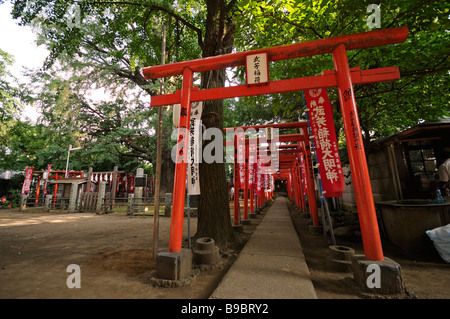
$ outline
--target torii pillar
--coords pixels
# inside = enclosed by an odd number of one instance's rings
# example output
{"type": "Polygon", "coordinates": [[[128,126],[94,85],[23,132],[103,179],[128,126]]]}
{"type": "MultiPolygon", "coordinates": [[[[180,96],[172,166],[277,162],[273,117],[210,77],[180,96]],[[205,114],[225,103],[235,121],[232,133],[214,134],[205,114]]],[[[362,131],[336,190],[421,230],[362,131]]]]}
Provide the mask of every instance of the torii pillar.
{"type": "Polygon", "coordinates": [[[358,212],[362,237],[367,258],[376,261],[381,261],[384,259],[378,225],[376,217],[376,213],[368,169],[360,127],[354,92],[346,50],[344,44],[340,44],[332,51],[334,65],[336,72],[338,84],[338,92],[346,139],[355,196],[358,212]]]}

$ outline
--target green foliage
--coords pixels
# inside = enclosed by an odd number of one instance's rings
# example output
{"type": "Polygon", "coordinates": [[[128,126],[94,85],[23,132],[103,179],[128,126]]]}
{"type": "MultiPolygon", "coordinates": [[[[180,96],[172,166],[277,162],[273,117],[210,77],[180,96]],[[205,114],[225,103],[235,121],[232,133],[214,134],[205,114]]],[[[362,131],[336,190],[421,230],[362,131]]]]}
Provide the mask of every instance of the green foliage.
{"type": "MultiPolygon", "coordinates": [[[[370,140],[388,135],[425,120],[432,120],[448,114],[449,86],[448,78],[449,64],[448,45],[449,7],[442,1],[390,1],[381,3],[381,28],[387,28],[407,25],[409,29],[409,37],[405,43],[348,52],[350,67],[359,66],[364,69],[392,66],[398,66],[402,77],[400,81],[359,86],[355,88],[360,120],[366,142],[370,140]]],[[[341,35],[368,31],[367,20],[369,13],[365,10],[372,1],[239,1],[239,11],[235,43],[239,51],[312,40],[341,35]]],[[[272,63],[270,67],[271,80],[318,75],[322,70],[333,70],[331,54],[272,63]]],[[[287,120],[296,120],[303,117],[304,107],[300,93],[267,96],[264,104],[259,96],[248,100],[248,105],[256,103],[270,105],[275,113],[287,120]]],[[[329,89],[329,97],[334,102],[337,112],[336,123],[340,132],[340,121],[337,93],[335,89],[329,89]]]]}
{"type": "MultiPolygon", "coordinates": [[[[161,64],[162,25],[167,25],[167,63],[198,58],[204,55],[221,53],[224,49],[219,42],[214,50],[207,49],[206,34],[220,22],[220,8],[213,12],[213,2],[187,0],[77,1],[47,0],[31,1],[19,0],[14,2],[13,16],[23,25],[33,25],[39,36],[39,43],[44,44],[51,52],[43,70],[32,74],[34,97],[33,101],[42,111],[42,117],[37,125],[17,122],[17,111],[27,95],[6,81],[7,67],[12,58],[0,50],[0,115],[2,119],[0,130],[1,142],[0,167],[19,168],[29,165],[44,168],[50,162],[61,168],[65,167],[68,146],[85,141],[84,148],[73,152],[70,162],[70,168],[87,169],[90,165],[100,170],[116,165],[132,170],[145,163],[154,162],[156,151],[155,129],[157,121],[156,111],[148,108],[149,95],[159,94],[159,82],[145,80],[140,72],[142,67],[161,64]],[[79,24],[69,13],[69,7],[77,4],[81,10],[79,24]],[[103,98],[98,101],[87,94],[93,88],[104,90],[103,98]],[[216,16],[215,20],[208,20],[208,14],[216,16]]],[[[381,3],[381,28],[408,26],[410,34],[405,43],[348,52],[351,67],[359,66],[363,69],[398,66],[403,77],[398,81],[354,87],[365,142],[394,133],[422,121],[436,119],[448,113],[449,61],[448,49],[449,9],[444,1],[408,1],[396,0],[381,3]]],[[[236,51],[241,51],[368,31],[366,7],[373,1],[348,1],[242,0],[224,2],[229,10],[227,20],[233,21],[234,30],[230,31],[236,51]]],[[[301,92],[231,99],[224,102],[224,126],[249,125],[263,123],[296,121],[304,118],[304,107],[301,92]]],[[[318,75],[324,70],[333,70],[332,58],[330,54],[269,63],[271,80],[318,75]]],[[[341,146],[345,145],[336,89],[328,89],[335,111],[335,123],[341,146]]],[[[171,116],[164,116],[164,143],[167,152],[175,142],[170,141],[171,116]]],[[[179,77],[165,78],[165,92],[172,92],[181,85],[179,77]]],[[[245,75],[241,66],[235,73],[234,82],[243,83],[245,75]]]]}
{"type": "Polygon", "coordinates": [[[12,74],[10,73],[9,69],[12,65],[14,61],[13,57],[6,52],[0,49],[0,146],[1,148],[8,139],[8,131],[17,119],[22,109],[22,102],[25,102],[29,100],[29,91],[23,85],[19,84],[12,74]]]}
{"type": "Polygon", "coordinates": [[[3,200],[5,201],[0,202],[0,209],[8,209],[17,207],[20,205],[21,197],[21,191],[19,190],[10,190],[7,198],[10,198],[8,199],[3,200]]]}

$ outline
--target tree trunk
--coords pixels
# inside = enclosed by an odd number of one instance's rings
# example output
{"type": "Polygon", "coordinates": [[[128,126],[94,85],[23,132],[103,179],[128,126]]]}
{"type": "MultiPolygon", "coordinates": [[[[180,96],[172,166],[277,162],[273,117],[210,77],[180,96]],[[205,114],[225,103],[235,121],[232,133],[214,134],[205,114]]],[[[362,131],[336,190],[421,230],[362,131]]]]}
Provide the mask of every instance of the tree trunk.
{"type": "MultiPolygon", "coordinates": [[[[200,163],[200,180],[201,194],[199,199],[197,231],[196,238],[206,237],[210,237],[214,239],[218,245],[224,245],[233,239],[234,233],[231,224],[227,185],[226,180],[225,167],[223,163],[213,163],[209,164],[205,162],[200,163]]],[[[207,101],[204,105],[202,120],[206,128],[215,127],[223,129],[223,101],[207,101]]],[[[223,83],[222,79],[223,75],[221,71],[213,71],[211,76],[210,83],[219,84],[223,83]]],[[[208,144],[215,141],[203,142],[203,148],[208,144]]],[[[203,76],[202,83],[205,80],[206,76],[203,76]]]]}
{"type": "MultiPolygon", "coordinates": [[[[160,197],[164,197],[166,193],[173,193],[174,176],[175,170],[175,165],[171,157],[171,149],[169,146],[167,141],[162,143],[162,151],[161,176],[160,193],[160,197]]],[[[163,135],[166,139],[172,133],[168,129],[163,127],[163,135]]]]}
{"type": "MultiPolygon", "coordinates": [[[[221,246],[226,244],[234,239],[234,232],[231,223],[225,170],[225,166],[223,162],[209,164],[202,161],[199,168],[200,172],[200,180],[201,194],[199,200],[197,232],[195,238],[208,237],[213,238],[218,245],[221,246]]],[[[211,56],[229,53],[232,51],[234,26],[231,21],[226,23],[225,1],[207,0],[208,11],[203,50],[203,57],[211,56]]],[[[213,127],[223,130],[223,100],[216,101],[205,101],[203,109],[202,118],[203,123],[206,129],[213,127]]],[[[225,70],[203,72],[201,80],[201,89],[208,88],[223,87],[225,83],[225,70]]],[[[203,148],[208,144],[204,140],[203,148]]]]}

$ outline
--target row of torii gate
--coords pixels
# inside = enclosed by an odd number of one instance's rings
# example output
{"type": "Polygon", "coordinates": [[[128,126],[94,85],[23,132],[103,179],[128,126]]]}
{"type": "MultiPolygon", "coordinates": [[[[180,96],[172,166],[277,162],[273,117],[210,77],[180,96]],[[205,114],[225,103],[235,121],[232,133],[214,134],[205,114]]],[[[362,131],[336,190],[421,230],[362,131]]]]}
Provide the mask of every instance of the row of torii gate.
{"type": "MultiPolygon", "coordinates": [[[[301,133],[274,136],[273,139],[267,138],[262,139],[263,143],[273,145],[275,141],[288,144],[283,144],[275,145],[275,149],[270,150],[270,147],[262,146],[257,148],[255,156],[269,158],[264,165],[272,168],[264,175],[271,175],[274,180],[284,180],[287,185],[287,192],[289,199],[294,200],[297,207],[306,213],[306,197],[308,201],[309,212],[315,226],[319,226],[319,221],[314,181],[313,168],[311,158],[310,138],[307,128],[309,123],[305,121],[300,122],[246,126],[223,129],[226,131],[273,128],[278,129],[299,129],[301,133]],[[272,153],[276,153],[276,159],[277,163],[275,172],[272,153]],[[302,163],[304,163],[304,172],[301,171],[302,163]]],[[[235,188],[234,201],[233,224],[236,226],[249,219],[249,214],[253,214],[258,207],[263,205],[273,195],[273,191],[263,191],[255,198],[256,185],[250,188],[249,181],[251,172],[250,165],[255,164],[256,160],[251,161],[250,157],[249,144],[253,143],[258,144],[258,137],[250,137],[245,139],[245,159],[242,163],[238,163],[237,158],[238,139],[236,134],[234,140],[225,141],[224,146],[234,146],[234,184],[235,188]],[[239,193],[237,185],[243,190],[244,198],[243,217],[239,216],[239,193]],[[239,166],[244,164],[244,186],[239,180],[239,166]]],[[[254,184],[258,183],[255,179],[254,184]]],[[[256,168],[253,174],[256,174],[256,168]]]]}
{"type": "MultiPolygon", "coordinates": [[[[392,67],[364,70],[349,67],[347,51],[404,42],[408,35],[408,27],[400,27],[341,36],[275,47],[210,57],[144,68],[142,73],[146,79],[153,79],[181,75],[183,80],[181,89],[172,94],[153,96],[150,103],[152,107],[179,104],[181,109],[178,130],[177,157],[176,161],[169,245],[169,252],[176,253],[182,250],[182,234],[186,185],[187,151],[183,151],[187,144],[191,110],[191,102],[224,99],[228,98],[309,90],[317,88],[326,88],[337,87],[346,138],[355,196],[360,224],[365,256],[368,260],[380,261],[384,259],[365,153],[361,140],[350,138],[356,134],[361,137],[361,133],[353,85],[397,80],[401,77],[397,67],[392,67]],[[262,85],[243,85],[199,90],[197,87],[193,87],[193,72],[203,72],[246,65],[246,56],[265,53],[269,62],[323,54],[332,54],[334,71],[325,71],[320,75],[316,76],[274,81],[268,81],[262,85]]],[[[312,193],[309,202],[314,223],[318,224],[317,209],[312,193]]],[[[312,176],[312,168],[306,176],[307,182],[312,176]]],[[[315,187],[308,187],[308,191],[313,191],[315,187]]],[[[308,143],[308,139],[303,137],[303,142],[308,143]]],[[[302,151],[307,153],[306,146],[302,151]]]]}

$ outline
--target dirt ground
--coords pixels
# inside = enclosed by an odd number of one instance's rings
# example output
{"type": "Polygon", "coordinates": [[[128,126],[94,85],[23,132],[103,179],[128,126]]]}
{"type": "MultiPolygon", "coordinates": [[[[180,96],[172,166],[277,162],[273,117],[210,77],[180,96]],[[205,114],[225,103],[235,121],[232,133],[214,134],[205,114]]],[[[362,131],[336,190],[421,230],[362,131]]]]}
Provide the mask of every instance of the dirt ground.
{"type": "MultiPolygon", "coordinates": [[[[41,210],[27,208],[23,213],[16,210],[0,210],[0,298],[35,299],[135,299],[206,299],[212,293],[239,253],[239,247],[231,247],[226,251],[222,251],[223,267],[199,271],[195,278],[189,285],[179,288],[169,288],[155,287],[150,283],[150,278],[154,277],[155,264],[152,258],[153,216],[138,216],[130,217],[123,213],[99,215],[89,213],[45,212],[41,210]],[[79,265],[81,273],[81,288],[68,289],[66,281],[71,273],[66,271],[69,264],[79,265]]],[[[323,235],[310,233],[308,229],[309,221],[298,214],[291,212],[310,271],[315,289],[319,299],[359,299],[368,297],[360,293],[353,281],[352,275],[326,271],[324,262],[329,243],[325,242],[323,235]]],[[[386,256],[398,262],[401,266],[407,293],[403,298],[444,299],[450,298],[450,267],[436,256],[430,260],[412,260],[404,258],[384,246],[386,256]]],[[[160,216],[160,249],[168,248],[170,218],[160,216]]],[[[243,242],[247,240],[265,215],[262,214],[248,226],[244,226],[244,233],[240,235],[243,242]]],[[[361,243],[338,240],[338,244],[353,247],[357,253],[362,253],[361,243]]],[[[191,235],[195,234],[197,218],[192,217],[190,221],[191,235]]],[[[187,245],[188,221],[185,217],[183,236],[187,245]]]]}
{"type": "MultiPolygon", "coordinates": [[[[177,288],[154,287],[149,280],[155,276],[155,263],[152,257],[153,227],[153,216],[128,216],[124,213],[115,213],[103,215],[97,215],[93,213],[81,213],[69,214],[63,211],[44,212],[40,209],[27,208],[23,213],[17,210],[0,210],[0,298],[38,299],[135,299],[206,299],[212,293],[236,257],[238,251],[232,247],[226,251],[222,251],[222,266],[200,271],[188,286],[177,288]],[[66,282],[71,273],[66,270],[71,263],[80,266],[81,288],[68,288],[66,282]]],[[[159,217],[159,250],[167,249],[169,240],[170,217],[159,217]]],[[[260,220],[254,220],[252,225],[246,227],[240,239],[243,243],[250,237],[260,220]]],[[[188,218],[184,217],[183,246],[188,246],[188,218]]],[[[191,235],[195,234],[197,218],[191,217],[190,222],[191,235]]]]}

